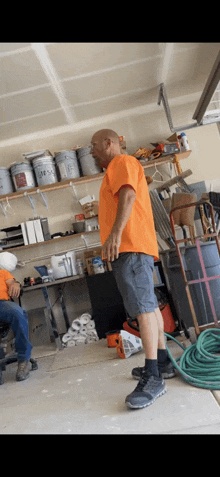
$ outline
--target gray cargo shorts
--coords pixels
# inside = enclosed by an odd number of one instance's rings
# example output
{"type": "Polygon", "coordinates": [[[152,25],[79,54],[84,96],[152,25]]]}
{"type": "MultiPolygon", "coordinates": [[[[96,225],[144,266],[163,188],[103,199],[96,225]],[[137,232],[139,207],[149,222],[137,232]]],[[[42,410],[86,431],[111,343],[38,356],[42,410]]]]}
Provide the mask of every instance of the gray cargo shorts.
{"type": "Polygon", "coordinates": [[[143,253],[129,252],[119,253],[119,258],[111,262],[113,273],[116,280],[117,286],[121,294],[126,311],[130,318],[134,318],[143,313],[154,311],[158,306],[157,298],[154,292],[153,274],[154,266],[154,257],[143,253]]]}

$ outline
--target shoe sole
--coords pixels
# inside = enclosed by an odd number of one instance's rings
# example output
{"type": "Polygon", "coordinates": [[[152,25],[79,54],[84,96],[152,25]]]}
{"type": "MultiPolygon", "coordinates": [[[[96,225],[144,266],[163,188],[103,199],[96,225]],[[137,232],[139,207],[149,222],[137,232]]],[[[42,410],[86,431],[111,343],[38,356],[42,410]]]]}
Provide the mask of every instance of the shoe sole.
{"type": "MultiPolygon", "coordinates": [[[[161,375],[163,379],[168,379],[172,378],[176,376],[175,371],[172,373],[162,373],[162,375],[161,375]]],[[[132,376],[133,378],[137,380],[140,380],[141,376],[133,375],[132,376]]]]}
{"type": "Polygon", "coordinates": [[[175,371],[172,373],[162,373],[162,378],[165,379],[169,379],[175,377],[176,375],[175,371]]]}
{"type": "Polygon", "coordinates": [[[158,398],[163,395],[167,392],[167,388],[165,387],[161,392],[154,397],[154,399],[147,403],[142,405],[134,405],[129,402],[125,402],[127,406],[128,407],[132,409],[141,409],[147,407],[148,407],[153,404],[156,400],[158,398]]]}

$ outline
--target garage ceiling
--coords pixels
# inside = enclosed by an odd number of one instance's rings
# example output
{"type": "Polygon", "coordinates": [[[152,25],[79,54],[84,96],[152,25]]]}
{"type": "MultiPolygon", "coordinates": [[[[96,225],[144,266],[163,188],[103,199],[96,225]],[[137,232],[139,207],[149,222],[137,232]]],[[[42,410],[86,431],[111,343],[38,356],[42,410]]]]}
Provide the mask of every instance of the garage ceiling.
{"type": "Polygon", "coordinates": [[[38,131],[79,123],[90,119],[142,106],[146,104],[156,104],[158,96],[158,85],[164,81],[169,99],[184,96],[192,102],[199,98],[219,50],[220,43],[0,43],[0,72],[1,78],[0,101],[0,141],[9,140],[17,137],[31,134],[38,131]]]}

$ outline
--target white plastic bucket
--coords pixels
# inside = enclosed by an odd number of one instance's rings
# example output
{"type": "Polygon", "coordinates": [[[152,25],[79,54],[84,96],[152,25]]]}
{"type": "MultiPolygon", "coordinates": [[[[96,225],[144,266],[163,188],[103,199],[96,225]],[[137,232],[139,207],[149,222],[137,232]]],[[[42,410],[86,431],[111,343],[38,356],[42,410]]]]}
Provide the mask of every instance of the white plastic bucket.
{"type": "Polygon", "coordinates": [[[102,170],[98,165],[93,157],[90,153],[91,148],[89,147],[82,147],[84,148],[79,148],[77,151],[77,155],[79,159],[82,170],[82,172],[84,176],[89,175],[93,175],[102,172],[102,170]]]}
{"type": "Polygon", "coordinates": [[[58,168],[61,180],[62,181],[72,178],[76,178],[80,177],[80,173],[77,158],[76,152],[74,151],[61,151],[55,155],[55,161],[58,168]]]}
{"type": "Polygon", "coordinates": [[[13,186],[10,174],[9,169],[5,167],[0,167],[0,195],[3,195],[8,194],[13,192],[13,186]]]}
{"type": "Polygon", "coordinates": [[[12,179],[15,187],[15,190],[18,191],[32,188],[36,186],[33,172],[32,167],[29,163],[21,162],[19,163],[15,163],[10,167],[12,179]]]}
{"type": "Polygon", "coordinates": [[[58,181],[56,172],[54,160],[52,156],[45,156],[47,157],[43,157],[37,158],[32,161],[35,174],[38,186],[56,183],[58,181]]]}

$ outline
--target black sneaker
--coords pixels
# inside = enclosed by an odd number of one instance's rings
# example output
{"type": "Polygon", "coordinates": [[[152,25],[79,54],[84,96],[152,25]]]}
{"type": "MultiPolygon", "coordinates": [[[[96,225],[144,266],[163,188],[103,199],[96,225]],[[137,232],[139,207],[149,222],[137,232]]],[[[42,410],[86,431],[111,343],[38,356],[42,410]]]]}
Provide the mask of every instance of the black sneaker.
{"type": "Polygon", "coordinates": [[[161,376],[157,377],[145,371],[142,376],[138,384],[133,392],[126,397],[125,402],[128,407],[134,409],[139,409],[144,408],[154,403],[155,400],[167,392],[167,389],[164,381],[161,376]]]}
{"type": "MultiPolygon", "coordinates": [[[[163,364],[158,363],[158,369],[163,379],[167,379],[171,378],[175,376],[175,369],[171,361],[170,360],[163,364]]],[[[145,369],[144,365],[143,367],[137,367],[132,369],[132,373],[131,373],[134,378],[139,380],[145,370],[145,369]]]]}

